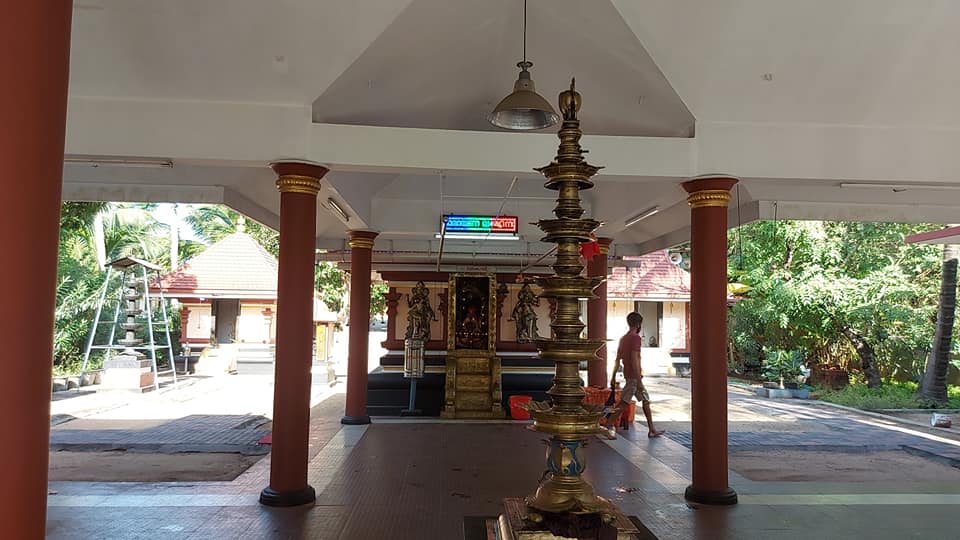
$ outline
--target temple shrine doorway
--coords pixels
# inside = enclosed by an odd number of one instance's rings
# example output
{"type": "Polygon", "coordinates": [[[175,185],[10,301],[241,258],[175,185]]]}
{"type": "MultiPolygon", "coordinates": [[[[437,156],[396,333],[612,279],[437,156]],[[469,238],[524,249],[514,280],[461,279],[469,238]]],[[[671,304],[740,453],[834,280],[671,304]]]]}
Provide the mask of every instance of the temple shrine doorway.
{"type": "Polygon", "coordinates": [[[237,331],[237,320],[240,309],[240,303],[239,299],[218,299],[213,302],[213,311],[215,323],[214,336],[216,344],[228,344],[236,341],[237,331]]]}

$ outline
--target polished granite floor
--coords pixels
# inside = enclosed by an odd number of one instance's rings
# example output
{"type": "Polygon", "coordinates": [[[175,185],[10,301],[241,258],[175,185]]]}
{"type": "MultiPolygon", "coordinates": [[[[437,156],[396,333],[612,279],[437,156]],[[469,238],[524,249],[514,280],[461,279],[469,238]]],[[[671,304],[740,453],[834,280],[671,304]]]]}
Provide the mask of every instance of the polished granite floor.
{"type": "MultiPolygon", "coordinates": [[[[341,395],[316,406],[311,426],[310,480],[319,495],[314,506],[288,509],[265,508],[256,503],[259,491],[267,484],[269,456],[232,482],[176,483],[120,483],[54,482],[48,504],[48,538],[59,539],[221,539],[462,539],[465,517],[497,515],[503,497],[531,494],[544,468],[543,437],[519,423],[381,419],[369,426],[339,426],[341,395]]],[[[731,472],[731,484],[740,494],[740,504],[726,509],[686,505],[681,495],[690,478],[690,451],[682,443],[667,438],[648,440],[642,426],[613,441],[596,440],[590,444],[587,477],[602,495],[616,502],[626,513],[637,516],[659,539],[897,538],[957,538],[956,511],[960,506],[960,486],[944,482],[913,483],[755,482],[731,472]]]]}

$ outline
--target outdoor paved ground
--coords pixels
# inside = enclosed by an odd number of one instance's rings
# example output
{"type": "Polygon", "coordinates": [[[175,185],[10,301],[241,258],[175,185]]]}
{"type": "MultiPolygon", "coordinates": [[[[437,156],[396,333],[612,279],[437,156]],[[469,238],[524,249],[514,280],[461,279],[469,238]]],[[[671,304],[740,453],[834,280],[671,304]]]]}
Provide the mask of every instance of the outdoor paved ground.
{"type": "MultiPolygon", "coordinates": [[[[257,504],[257,494],[268,482],[269,456],[261,460],[232,482],[52,482],[48,506],[48,538],[105,538],[334,538],[357,539],[398,538],[462,538],[465,517],[497,515],[503,497],[531,494],[543,469],[542,436],[511,422],[454,422],[435,419],[376,419],[371,426],[340,426],[344,396],[336,392],[313,407],[309,478],[319,497],[315,506],[291,509],[268,509],[257,504]]],[[[590,446],[587,476],[600,494],[613,500],[627,513],[638,516],[658,538],[955,538],[960,486],[955,480],[915,479],[905,466],[876,478],[844,479],[839,475],[808,476],[802,481],[752,480],[731,470],[731,484],[740,495],[740,504],[726,509],[685,504],[681,494],[690,481],[688,379],[648,379],[656,421],[669,430],[667,437],[650,441],[641,425],[613,441],[597,441],[590,446]]],[[[750,453],[755,465],[768,453],[770,470],[836,466],[826,461],[796,459],[783,451],[819,452],[841,450],[847,456],[879,450],[877,459],[910,447],[909,457],[930,458],[935,466],[953,466],[960,439],[953,431],[926,429],[824,405],[762,399],[730,387],[731,451],[750,453]]],[[[54,428],[70,430],[70,422],[54,428]]]]}
{"type": "MultiPolygon", "coordinates": [[[[94,477],[106,481],[139,481],[159,479],[191,480],[232,479],[271,449],[260,441],[270,433],[272,410],[272,376],[243,375],[208,378],[194,377],[181,378],[178,387],[166,386],[159,391],[138,395],[87,390],[54,393],[50,449],[50,478],[56,480],[94,477]]],[[[312,404],[317,404],[332,392],[331,387],[316,377],[312,389],[312,404]]]]}
{"type": "MultiPolygon", "coordinates": [[[[773,400],[759,397],[733,387],[729,393],[729,414],[734,428],[729,431],[728,442],[731,451],[758,447],[802,449],[834,449],[842,451],[863,450],[883,451],[902,450],[916,454],[926,454],[960,467],[960,438],[951,431],[901,424],[871,416],[857,414],[819,402],[806,402],[802,400],[773,400]],[[751,416],[755,421],[739,421],[732,419],[751,416]]],[[[692,443],[689,423],[665,424],[670,429],[666,436],[690,449],[692,443]]],[[[689,379],[665,379],[664,384],[689,392],[689,379]]]]}

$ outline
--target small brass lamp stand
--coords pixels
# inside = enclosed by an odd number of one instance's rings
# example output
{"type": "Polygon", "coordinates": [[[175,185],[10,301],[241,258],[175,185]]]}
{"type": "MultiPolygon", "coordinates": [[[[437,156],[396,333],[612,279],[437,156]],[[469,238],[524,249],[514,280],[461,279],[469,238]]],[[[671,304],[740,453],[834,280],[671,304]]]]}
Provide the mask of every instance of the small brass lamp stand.
{"type": "Polygon", "coordinates": [[[407,409],[401,410],[401,416],[418,416],[422,415],[422,411],[416,408],[416,394],[417,380],[424,377],[424,340],[416,338],[410,338],[405,340],[404,355],[404,378],[410,379],[409,401],[407,409]]]}

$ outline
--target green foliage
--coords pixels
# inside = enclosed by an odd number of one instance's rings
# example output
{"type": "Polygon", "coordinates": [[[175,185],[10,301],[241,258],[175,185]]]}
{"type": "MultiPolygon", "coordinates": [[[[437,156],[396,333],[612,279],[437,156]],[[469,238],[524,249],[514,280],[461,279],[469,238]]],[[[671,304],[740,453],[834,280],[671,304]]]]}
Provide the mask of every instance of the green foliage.
{"type": "MultiPolygon", "coordinates": [[[[62,376],[79,375],[82,370],[82,358],[78,357],[67,360],[62,360],[53,366],[53,376],[62,376]]],[[[86,370],[88,372],[98,370],[102,368],[104,359],[102,354],[91,354],[86,370]]]]}
{"type": "MultiPolygon", "coordinates": [[[[61,214],[58,274],[56,289],[54,348],[54,370],[58,373],[79,373],[86,342],[106,273],[98,264],[94,221],[99,217],[103,224],[103,244],[107,262],[127,256],[137,257],[166,267],[170,265],[169,252],[170,242],[169,227],[155,218],[151,205],[75,202],[63,203],[61,214]]],[[[180,240],[178,247],[181,260],[206,248],[202,243],[180,240]]],[[[94,366],[100,360],[95,354],[91,359],[94,366]]]]}
{"type": "Polygon", "coordinates": [[[103,275],[97,264],[93,242],[93,218],[107,207],[101,203],[81,203],[66,203],[62,206],[55,316],[54,349],[54,364],[60,364],[80,361],[86,336],[96,303],[103,275]]]}
{"type": "Polygon", "coordinates": [[[389,291],[389,287],[383,282],[376,282],[371,285],[370,318],[383,314],[386,310],[386,301],[385,296],[389,291]]]}
{"type": "Polygon", "coordinates": [[[335,263],[327,262],[321,262],[315,266],[315,289],[320,292],[323,300],[328,309],[334,312],[338,312],[342,311],[344,297],[347,285],[345,275],[337,266],[335,263]]]}
{"type": "MultiPolygon", "coordinates": [[[[888,382],[881,387],[877,388],[868,388],[863,384],[853,384],[840,390],[833,390],[818,388],[816,391],[821,400],[841,405],[868,410],[885,409],[901,409],[936,408],[934,403],[928,402],[918,399],[916,394],[918,386],[916,382],[888,382]]],[[[960,408],[960,387],[950,387],[948,408],[960,408]]]]}
{"type": "Polygon", "coordinates": [[[127,256],[143,259],[165,267],[169,267],[169,239],[167,226],[156,220],[151,211],[141,206],[131,205],[114,205],[104,216],[104,240],[108,262],[127,256]]]}
{"type": "Polygon", "coordinates": [[[862,368],[864,350],[872,350],[880,376],[914,380],[921,372],[933,336],[939,284],[940,250],[935,246],[905,244],[904,235],[929,230],[939,226],[881,223],[851,223],[804,221],[755,222],[730,232],[729,278],[750,288],[731,309],[730,332],[734,373],[756,373],[774,351],[802,351],[808,364],[831,363],[853,370],[862,368]],[[856,343],[867,349],[855,350],[856,343]]]}
{"type": "MultiPolygon", "coordinates": [[[[339,269],[335,263],[329,262],[321,262],[315,266],[315,287],[321,294],[324,302],[330,310],[339,313],[344,309],[344,298],[347,288],[347,275],[339,269]]],[[[370,289],[370,319],[386,311],[386,303],[385,296],[390,290],[384,282],[372,282],[370,289]]]]}
{"type": "Polygon", "coordinates": [[[802,354],[798,351],[775,351],[771,354],[767,355],[763,364],[763,376],[764,380],[776,382],[795,382],[802,373],[802,369],[804,364],[802,354]]]}

